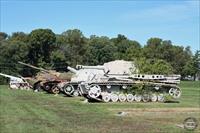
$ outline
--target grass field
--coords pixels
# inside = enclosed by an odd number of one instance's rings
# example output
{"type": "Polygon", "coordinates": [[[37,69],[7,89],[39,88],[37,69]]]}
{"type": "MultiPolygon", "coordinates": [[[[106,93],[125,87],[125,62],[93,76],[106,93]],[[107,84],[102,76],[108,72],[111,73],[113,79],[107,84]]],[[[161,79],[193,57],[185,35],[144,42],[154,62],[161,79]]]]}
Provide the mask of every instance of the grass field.
{"type": "Polygon", "coordinates": [[[159,132],[171,132],[175,133],[182,132],[189,132],[181,127],[185,118],[190,117],[194,117],[199,120],[199,125],[195,131],[196,132],[200,131],[200,82],[182,82],[180,86],[182,89],[182,96],[179,103],[83,103],[84,98],[79,97],[77,98],[66,97],[62,95],[55,96],[51,94],[41,93],[35,93],[31,91],[19,90],[11,90],[6,86],[0,86],[0,133],[29,133],[33,132],[50,133],[58,132],[67,133],[84,133],[88,132],[95,133],[95,132],[102,133],[117,132],[115,133],[136,132],[150,132],[154,133],[159,132]],[[121,111],[125,112],[125,116],[117,116],[116,114],[121,111]]]}

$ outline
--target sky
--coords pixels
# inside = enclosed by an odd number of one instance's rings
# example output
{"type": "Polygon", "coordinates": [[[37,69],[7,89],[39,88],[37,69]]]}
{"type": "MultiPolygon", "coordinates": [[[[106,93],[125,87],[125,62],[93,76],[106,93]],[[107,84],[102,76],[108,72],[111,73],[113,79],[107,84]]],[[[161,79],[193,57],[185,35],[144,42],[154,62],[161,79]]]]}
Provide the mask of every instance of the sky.
{"type": "Polygon", "coordinates": [[[200,49],[200,4],[199,0],[188,1],[178,0],[158,1],[160,0],[149,1],[145,0],[141,1],[137,0],[115,0],[111,1],[101,0],[77,0],[73,1],[67,0],[34,0],[0,0],[0,31],[11,35],[14,32],[23,31],[21,32],[29,33],[33,30],[39,28],[50,28],[54,33],[59,34],[69,29],[79,28],[87,38],[92,35],[115,37],[119,34],[122,34],[132,40],[136,40],[142,45],[146,44],[147,40],[152,37],[158,37],[164,40],[171,40],[173,44],[186,47],[186,46],[190,46],[193,52],[200,49]]]}

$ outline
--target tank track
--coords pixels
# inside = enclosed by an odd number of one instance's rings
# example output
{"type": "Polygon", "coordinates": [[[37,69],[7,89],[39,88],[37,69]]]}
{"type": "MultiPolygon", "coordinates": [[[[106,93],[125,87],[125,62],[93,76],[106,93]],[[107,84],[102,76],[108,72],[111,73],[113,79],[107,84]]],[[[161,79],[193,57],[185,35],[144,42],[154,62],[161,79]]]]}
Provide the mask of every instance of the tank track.
{"type": "Polygon", "coordinates": [[[134,81],[120,82],[113,81],[115,82],[109,81],[111,82],[98,82],[94,83],[84,84],[80,86],[83,95],[84,93],[85,95],[86,99],[104,102],[164,102],[168,100],[169,98],[172,99],[177,99],[181,96],[181,91],[179,87],[175,84],[158,82],[146,81],[134,81]],[[136,89],[134,88],[140,85],[140,89],[136,89]]]}
{"type": "Polygon", "coordinates": [[[32,89],[32,86],[25,82],[23,83],[10,83],[9,86],[11,89],[15,89],[13,88],[23,90],[28,90],[32,89]],[[14,86],[16,87],[13,87],[14,86]]]}

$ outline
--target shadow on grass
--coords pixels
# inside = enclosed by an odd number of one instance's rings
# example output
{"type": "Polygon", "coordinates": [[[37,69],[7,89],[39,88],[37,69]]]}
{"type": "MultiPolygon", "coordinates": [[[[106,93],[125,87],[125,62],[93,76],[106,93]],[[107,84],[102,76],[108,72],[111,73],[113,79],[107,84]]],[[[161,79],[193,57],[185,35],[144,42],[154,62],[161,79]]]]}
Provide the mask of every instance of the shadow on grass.
{"type": "Polygon", "coordinates": [[[163,103],[180,103],[180,101],[166,101],[163,103]]]}

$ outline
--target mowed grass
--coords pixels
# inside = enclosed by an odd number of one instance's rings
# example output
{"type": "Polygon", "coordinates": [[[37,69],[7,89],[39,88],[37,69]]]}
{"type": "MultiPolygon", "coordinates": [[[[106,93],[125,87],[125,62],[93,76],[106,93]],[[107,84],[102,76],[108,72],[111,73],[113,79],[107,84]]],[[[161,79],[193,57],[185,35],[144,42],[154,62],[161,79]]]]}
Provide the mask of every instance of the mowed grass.
{"type": "MultiPolygon", "coordinates": [[[[186,81],[181,83],[180,87],[182,88],[182,96],[179,101],[179,103],[83,103],[84,98],[80,97],[74,98],[61,95],[55,96],[51,94],[41,93],[35,93],[31,91],[19,90],[11,90],[6,86],[0,86],[0,133],[27,133],[31,132],[52,133],[56,132],[69,133],[69,132],[76,133],[84,133],[88,132],[95,133],[97,132],[102,133],[112,132],[121,133],[130,132],[128,133],[139,132],[153,132],[151,133],[160,132],[187,132],[185,129],[181,128],[184,119],[188,117],[195,117],[200,122],[200,82],[194,82],[186,81]],[[116,114],[121,111],[125,112],[126,115],[122,116],[117,116],[116,114]]],[[[200,131],[199,125],[195,132],[200,131]]]]}

